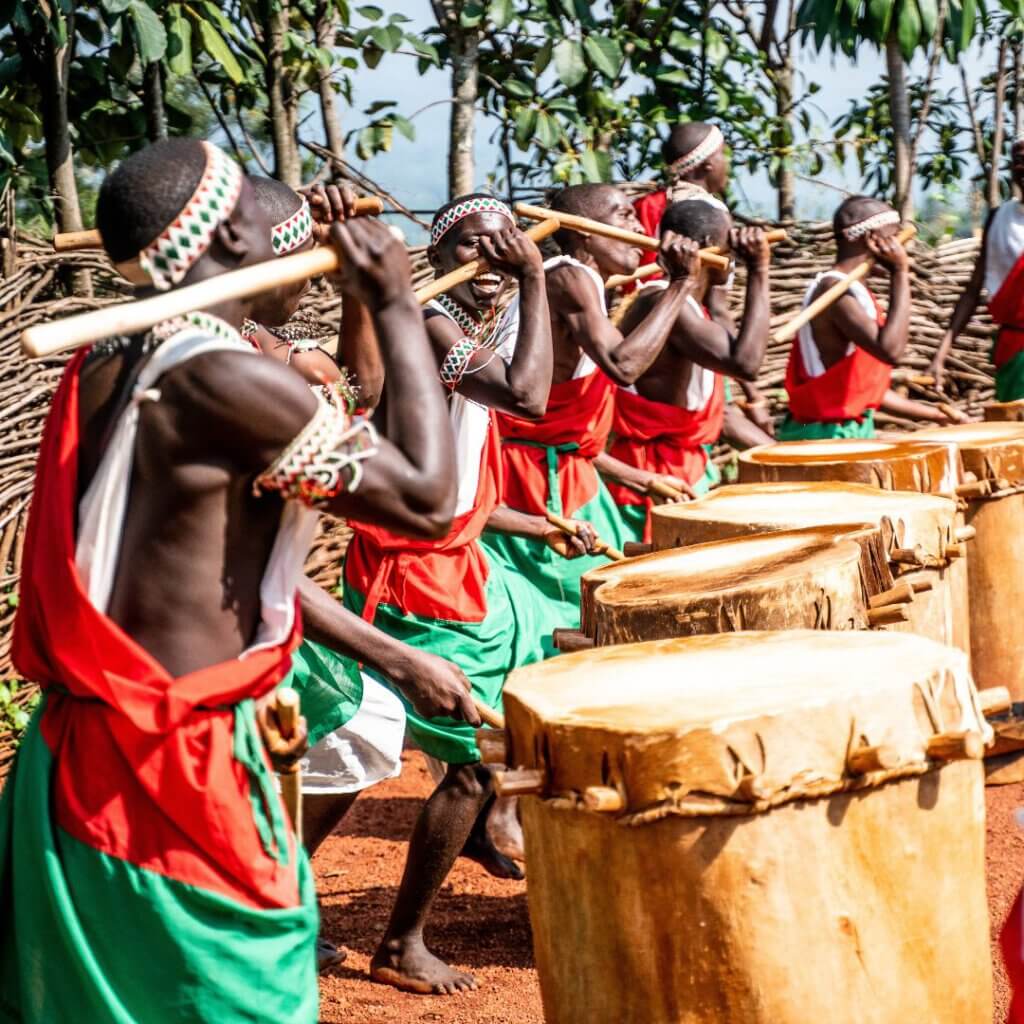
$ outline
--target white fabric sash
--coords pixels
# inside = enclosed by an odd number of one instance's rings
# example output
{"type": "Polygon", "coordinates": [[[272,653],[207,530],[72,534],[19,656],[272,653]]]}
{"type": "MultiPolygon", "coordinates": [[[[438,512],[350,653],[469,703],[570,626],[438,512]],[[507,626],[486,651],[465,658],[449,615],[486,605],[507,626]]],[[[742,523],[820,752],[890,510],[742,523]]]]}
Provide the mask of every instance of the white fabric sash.
{"type": "MultiPolygon", "coordinates": [[[[801,327],[797,337],[804,369],[808,377],[815,378],[823,375],[826,370],[813,334],[812,324],[808,323],[801,327]]],[[[877,317],[877,309],[869,291],[861,282],[855,281],[848,290],[858,303],[873,322],[877,317]]],[[[805,292],[801,308],[805,308],[810,304],[821,281],[829,279],[841,280],[848,276],[841,271],[829,270],[815,276],[805,292]]],[[[852,355],[856,347],[852,342],[847,345],[845,356],[852,355]]]]}
{"type": "Polygon", "coordinates": [[[984,285],[990,299],[996,295],[1024,252],[1024,206],[1020,201],[1011,200],[1002,204],[997,210],[989,226],[986,238],[986,264],[984,285]]]}

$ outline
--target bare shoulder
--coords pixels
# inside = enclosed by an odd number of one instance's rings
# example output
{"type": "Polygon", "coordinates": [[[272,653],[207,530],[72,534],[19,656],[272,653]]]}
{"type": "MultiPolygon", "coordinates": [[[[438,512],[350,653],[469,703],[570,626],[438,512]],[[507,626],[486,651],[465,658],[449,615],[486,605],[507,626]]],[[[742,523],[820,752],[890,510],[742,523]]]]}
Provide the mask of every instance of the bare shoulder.
{"type": "Polygon", "coordinates": [[[564,264],[548,269],[545,273],[546,287],[549,304],[561,312],[579,311],[597,303],[598,297],[591,279],[587,272],[581,267],[570,264],[564,264]]]}

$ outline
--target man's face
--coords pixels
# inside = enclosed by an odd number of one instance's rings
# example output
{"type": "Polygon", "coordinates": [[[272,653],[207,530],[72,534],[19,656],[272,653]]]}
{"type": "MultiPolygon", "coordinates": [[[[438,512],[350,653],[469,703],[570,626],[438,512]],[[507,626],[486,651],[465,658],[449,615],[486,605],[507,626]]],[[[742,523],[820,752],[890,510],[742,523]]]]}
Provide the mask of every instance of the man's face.
{"type": "MultiPolygon", "coordinates": [[[[512,226],[506,216],[493,212],[483,212],[469,215],[458,222],[439,242],[437,246],[428,249],[428,257],[433,267],[441,274],[447,273],[465,264],[483,256],[479,244],[482,237],[492,238],[512,226]]],[[[450,289],[449,294],[464,308],[482,313],[494,308],[510,284],[511,279],[507,275],[493,271],[450,289]]]]}
{"type": "Polygon", "coordinates": [[[1024,192],[1024,141],[1020,142],[1015,142],[1011,149],[1010,160],[1011,175],[1014,183],[1024,192]]]}
{"type": "Polygon", "coordinates": [[[730,168],[729,158],[723,145],[712,156],[707,163],[709,168],[706,179],[706,185],[710,193],[724,193],[728,183],[730,168]]]}
{"type": "MultiPolygon", "coordinates": [[[[632,273],[639,264],[642,250],[628,243],[595,235],[585,237],[584,249],[593,257],[602,276],[606,278],[614,275],[632,273]]],[[[620,190],[612,186],[606,186],[602,191],[599,201],[594,204],[593,218],[611,226],[637,233],[643,233],[643,229],[630,201],[620,190]]]]}
{"type": "MultiPolygon", "coordinates": [[[[288,322],[297,311],[303,298],[311,287],[311,280],[307,278],[300,281],[283,285],[256,297],[251,318],[266,326],[279,326],[288,322]]],[[[311,235],[305,242],[290,251],[287,255],[311,250],[317,244],[311,235]]]]}

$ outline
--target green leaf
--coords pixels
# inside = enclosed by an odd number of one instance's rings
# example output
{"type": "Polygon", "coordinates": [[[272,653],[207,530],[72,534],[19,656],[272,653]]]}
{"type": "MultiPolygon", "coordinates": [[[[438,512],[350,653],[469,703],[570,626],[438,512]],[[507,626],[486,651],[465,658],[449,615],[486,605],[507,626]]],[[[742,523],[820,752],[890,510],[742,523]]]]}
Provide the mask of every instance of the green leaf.
{"type": "Polygon", "coordinates": [[[910,61],[921,40],[921,20],[917,5],[916,0],[901,0],[896,31],[900,49],[905,60],[910,61]]]}
{"type": "Polygon", "coordinates": [[[583,153],[580,159],[581,168],[586,181],[591,182],[605,182],[611,180],[611,162],[610,155],[605,151],[597,151],[588,148],[583,153]]]}
{"type": "Polygon", "coordinates": [[[557,146],[562,134],[561,130],[556,120],[541,110],[537,115],[536,136],[536,142],[542,149],[552,149],[557,146]]]}
{"type": "Polygon", "coordinates": [[[492,24],[499,29],[504,29],[510,24],[514,16],[514,10],[512,0],[491,0],[488,6],[487,17],[492,24]]]}
{"type": "Polygon", "coordinates": [[[244,80],[245,76],[241,66],[225,40],[211,24],[204,20],[198,20],[199,32],[203,48],[214,61],[220,64],[231,80],[237,84],[244,80]]]}
{"type": "Polygon", "coordinates": [[[536,129],[538,114],[537,109],[530,107],[522,107],[516,112],[513,138],[518,148],[523,151],[528,150],[534,136],[536,129]]]}
{"type": "Polygon", "coordinates": [[[585,37],[583,43],[584,50],[592,65],[607,77],[613,79],[617,77],[623,62],[623,56],[621,48],[618,42],[608,37],[590,34],[585,37]]]}
{"type": "Polygon", "coordinates": [[[20,594],[16,591],[7,596],[7,603],[9,607],[16,608],[19,606],[20,600],[20,594]]]}
{"type": "Polygon", "coordinates": [[[384,12],[380,7],[369,5],[364,5],[356,8],[357,13],[368,20],[374,21],[379,19],[383,16],[384,12]]]}
{"type": "Polygon", "coordinates": [[[485,10],[482,4],[469,2],[465,4],[461,9],[459,15],[459,23],[462,28],[471,28],[479,26],[483,19],[485,14],[485,10]]]}
{"type": "Polygon", "coordinates": [[[384,54],[383,50],[371,43],[362,50],[363,60],[367,67],[374,70],[379,64],[384,54]]]}
{"type": "Polygon", "coordinates": [[[700,49],[700,42],[699,38],[691,34],[685,33],[679,30],[675,30],[670,34],[668,44],[670,49],[686,51],[694,51],[700,49]]]}
{"type": "Polygon", "coordinates": [[[22,59],[20,55],[15,54],[0,61],[0,86],[4,85],[16,79],[22,67],[22,59]]]}
{"type": "Polygon", "coordinates": [[[938,10],[936,0],[918,0],[918,7],[921,19],[922,27],[922,45],[926,45],[934,36],[936,28],[938,16],[938,10]]]}
{"type": "Polygon", "coordinates": [[[566,87],[571,88],[579,84],[586,75],[586,66],[581,45],[576,40],[565,38],[554,47],[553,54],[556,71],[559,78],[566,87]]]}
{"type": "Polygon", "coordinates": [[[721,34],[713,28],[708,28],[705,34],[705,51],[709,60],[717,66],[721,66],[729,55],[729,49],[721,34]]]}
{"type": "Polygon", "coordinates": [[[415,141],[415,129],[411,121],[402,115],[396,114],[391,114],[391,120],[396,128],[404,137],[410,141],[415,141]]]}
{"type": "Polygon", "coordinates": [[[533,70],[535,75],[539,77],[549,65],[552,58],[553,50],[553,41],[547,40],[537,51],[533,63],[533,70]]]}
{"type": "Polygon", "coordinates": [[[527,85],[521,81],[515,78],[510,78],[502,83],[505,91],[510,95],[518,99],[530,99],[533,95],[533,90],[527,85]]]}
{"type": "Polygon", "coordinates": [[[132,0],[101,0],[99,5],[102,10],[110,15],[119,15],[125,12],[131,4],[132,0]]]}
{"type": "Polygon", "coordinates": [[[144,66],[162,59],[167,49],[167,35],[163,25],[154,11],[142,0],[133,0],[129,9],[134,31],[139,59],[144,66]]]}

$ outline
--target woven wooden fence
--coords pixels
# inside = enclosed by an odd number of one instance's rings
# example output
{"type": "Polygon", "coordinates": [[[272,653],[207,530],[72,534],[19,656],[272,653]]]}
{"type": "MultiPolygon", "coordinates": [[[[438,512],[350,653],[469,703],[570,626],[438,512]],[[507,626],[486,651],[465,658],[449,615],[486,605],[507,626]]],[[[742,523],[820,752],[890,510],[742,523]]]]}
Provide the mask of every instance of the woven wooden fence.
{"type": "MultiPolygon", "coordinates": [[[[128,290],[100,253],[85,252],[57,258],[48,244],[4,229],[12,205],[0,195],[0,257],[4,272],[0,285],[0,680],[11,677],[10,634],[16,607],[23,538],[40,435],[49,402],[63,368],[64,359],[30,362],[21,356],[17,340],[24,327],[121,301],[128,290]],[[95,298],[65,294],[63,278],[75,270],[91,270],[95,298]]],[[[912,342],[904,363],[921,372],[932,358],[957,297],[971,273],[978,243],[972,239],[949,242],[935,249],[913,243],[913,295],[912,342]]],[[[828,224],[803,224],[790,230],[790,240],[776,248],[772,274],[774,324],[784,321],[799,308],[809,277],[830,265],[833,252],[828,224]]],[[[979,417],[982,404],[992,398],[994,386],[989,355],[994,330],[983,311],[966,330],[950,358],[946,398],[979,417]]],[[[325,517],[310,556],[307,570],[321,585],[335,587],[348,532],[342,522],[325,517]]],[[[785,409],[785,395],[782,387],[789,346],[770,345],[759,382],[767,391],[777,416],[785,409]]],[[[304,308],[336,326],[340,316],[340,300],[327,288],[312,289],[304,308]]],[[[422,247],[409,249],[417,285],[432,276],[422,247]]],[[[0,778],[13,756],[14,738],[0,729],[0,778]]],[[[915,398],[939,401],[939,394],[915,387],[915,398]]],[[[889,428],[913,426],[881,415],[877,419],[889,428]]],[[[26,703],[32,698],[31,687],[22,687],[15,700],[26,703]]],[[[720,460],[729,458],[729,450],[721,446],[716,453],[720,460]]],[[[735,294],[742,297],[742,273],[735,294]]]]}

